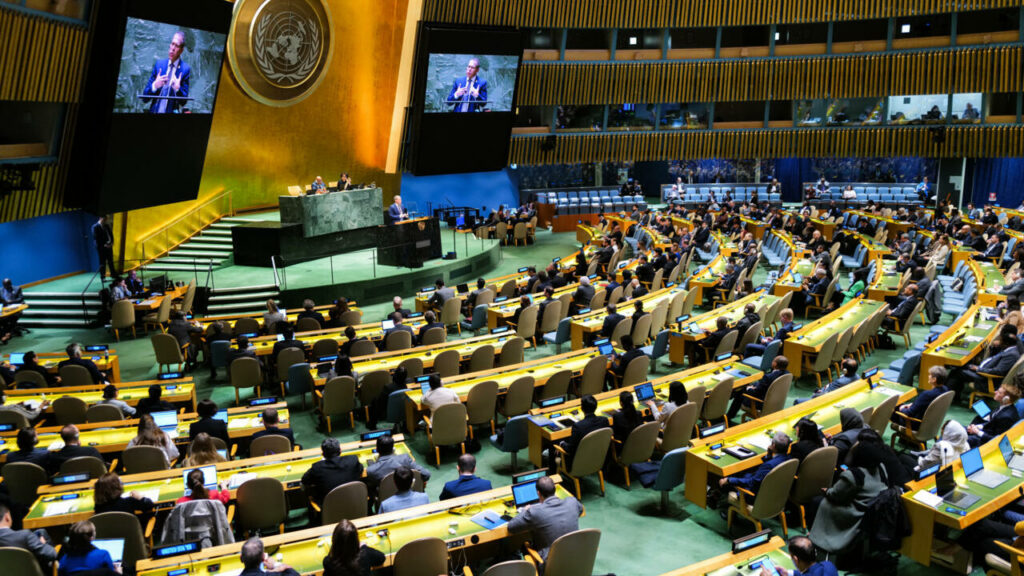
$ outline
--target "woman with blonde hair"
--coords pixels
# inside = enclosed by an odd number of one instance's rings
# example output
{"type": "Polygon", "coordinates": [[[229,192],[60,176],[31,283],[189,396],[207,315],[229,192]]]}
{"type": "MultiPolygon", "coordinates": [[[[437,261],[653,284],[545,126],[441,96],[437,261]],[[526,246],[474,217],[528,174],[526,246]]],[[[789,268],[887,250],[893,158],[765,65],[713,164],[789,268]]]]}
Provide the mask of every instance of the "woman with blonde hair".
{"type": "Polygon", "coordinates": [[[136,446],[153,446],[161,449],[164,453],[167,462],[170,463],[179,457],[179,452],[173,440],[161,429],[156,425],[151,415],[145,414],[140,417],[137,436],[130,441],[127,446],[128,448],[136,446]]]}
{"type": "Polygon", "coordinates": [[[190,445],[189,452],[183,463],[183,467],[194,467],[223,462],[228,460],[218,452],[212,436],[204,432],[200,432],[195,438],[190,445]]]}
{"type": "Polygon", "coordinates": [[[280,311],[276,303],[273,299],[268,299],[266,302],[267,311],[263,315],[263,328],[265,333],[275,333],[275,325],[279,322],[287,322],[287,318],[285,313],[280,311]]]}

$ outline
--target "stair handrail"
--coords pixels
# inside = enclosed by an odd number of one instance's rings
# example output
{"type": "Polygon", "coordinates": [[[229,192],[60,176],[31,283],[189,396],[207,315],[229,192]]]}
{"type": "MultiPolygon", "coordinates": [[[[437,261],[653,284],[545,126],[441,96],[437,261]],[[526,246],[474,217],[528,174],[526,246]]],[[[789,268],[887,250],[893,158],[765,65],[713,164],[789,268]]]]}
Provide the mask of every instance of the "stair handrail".
{"type": "MultiPolygon", "coordinates": [[[[147,242],[160,235],[165,234],[175,226],[189,218],[201,213],[204,208],[227,197],[227,211],[218,210],[215,216],[205,223],[197,227],[186,239],[190,238],[206,227],[226,216],[234,216],[232,190],[224,190],[190,209],[183,214],[166,223],[161,227],[139,239],[135,242],[141,245],[144,253],[147,242]]],[[[168,252],[175,247],[168,245],[165,249],[156,251],[152,257],[141,262],[140,266],[152,261],[168,252]]]]}

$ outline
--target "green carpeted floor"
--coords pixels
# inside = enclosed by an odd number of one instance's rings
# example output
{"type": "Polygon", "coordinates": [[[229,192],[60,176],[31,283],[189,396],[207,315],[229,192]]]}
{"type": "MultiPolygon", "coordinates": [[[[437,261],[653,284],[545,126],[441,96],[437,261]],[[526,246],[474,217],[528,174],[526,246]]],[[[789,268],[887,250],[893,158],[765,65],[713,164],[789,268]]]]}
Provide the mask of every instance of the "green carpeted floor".
{"type": "MultiPolygon", "coordinates": [[[[596,477],[583,482],[586,517],[581,520],[581,526],[600,528],[603,534],[595,573],[638,574],[658,574],[727,552],[732,538],[748,533],[753,527],[738,522],[731,537],[717,511],[703,509],[686,502],[681,487],[671,494],[671,512],[665,517],[658,510],[659,494],[634,483],[632,490],[626,490],[618,478],[609,478],[606,497],[600,497],[596,477]]],[[[574,233],[553,234],[541,230],[534,246],[503,248],[502,264],[487,276],[497,276],[527,265],[543,265],[555,257],[569,254],[576,246],[574,233]]],[[[14,340],[3,351],[58,351],[70,342],[97,343],[113,342],[113,337],[104,330],[38,330],[14,340]]],[[[128,381],[153,377],[158,372],[149,340],[141,336],[135,340],[125,340],[115,345],[121,358],[122,379],[128,381]]],[[[478,474],[491,480],[495,486],[510,484],[510,458],[486,444],[478,454],[478,474]]],[[[297,398],[292,398],[293,427],[298,441],[305,447],[316,447],[323,436],[311,411],[302,412],[297,398]]],[[[204,368],[194,374],[199,384],[199,396],[212,398],[221,405],[233,403],[234,391],[222,379],[211,383],[204,368]]],[[[437,499],[443,483],[456,477],[455,452],[449,452],[426,489],[432,501],[437,499]]],[[[885,367],[905,352],[900,341],[894,351],[879,350],[871,355],[863,368],[874,366],[885,367]]],[[[409,441],[418,461],[428,463],[430,451],[426,436],[421,432],[409,441]]],[[[799,381],[790,393],[793,398],[810,395],[814,385],[813,377],[799,381]]],[[[913,575],[936,572],[902,558],[900,565],[901,573],[913,575]]],[[[366,427],[359,421],[355,431],[337,430],[333,434],[343,442],[355,440],[366,427]]],[[[364,307],[365,318],[383,317],[390,304],[364,307]]],[[[963,423],[969,420],[968,409],[955,406],[950,415],[963,423]]],[[[538,351],[527,351],[527,360],[553,354],[552,347],[543,347],[538,351]]],[[[928,328],[918,325],[912,329],[913,343],[927,336],[928,328]]],[[[305,516],[296,510],[288,527],[297,528],[305,524],[305,516]]],[[[232,273],[230,267],[218,272],[218,278],[232,273]]],[[[525,451],[520,454],[520,466],[528,462],[525,451]]],[[[762,268],[755,280],[762,281],[766,272],[762,268]]],[[[776,523],[768,524],[781,534],[781,527],[776,523]]],[[[670,369],[660,368],[658,373],[665,374],[670,369]]],[[[323,276],[323,270],[309,272],[323,276]]],[[[352,270],[361,274],[366,270],[352,270]]]]}

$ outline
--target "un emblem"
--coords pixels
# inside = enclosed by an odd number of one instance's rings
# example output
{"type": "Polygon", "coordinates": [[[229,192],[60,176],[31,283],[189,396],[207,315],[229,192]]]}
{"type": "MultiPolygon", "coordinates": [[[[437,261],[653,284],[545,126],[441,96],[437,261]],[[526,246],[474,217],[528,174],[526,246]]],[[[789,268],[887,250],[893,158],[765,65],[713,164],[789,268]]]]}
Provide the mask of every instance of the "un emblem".
{"type": "Polygon", "coordinates": [[[333,53],[333,37],[330,13],[324,0],[238,0],[235,5],[234,20],[228,42],[228,55],[232,70],[241,87],[249,96],[262,103],[273,106],[286,106],[299,102],[315,90],[326,73],[333,53]]]}

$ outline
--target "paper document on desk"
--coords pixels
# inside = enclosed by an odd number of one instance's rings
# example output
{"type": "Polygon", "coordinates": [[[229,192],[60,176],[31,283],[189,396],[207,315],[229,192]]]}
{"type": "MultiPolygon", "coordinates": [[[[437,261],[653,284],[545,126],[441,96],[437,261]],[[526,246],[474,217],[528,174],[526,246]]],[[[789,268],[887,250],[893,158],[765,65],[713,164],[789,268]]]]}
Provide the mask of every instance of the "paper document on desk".
{"type": "Polygon", "coordinates": [[[992,324],[982,323],[981,324],[977,324],[975,327],[982,330],[990,330],[993,326],[992,324]]]}
{"type": "Polygon", "coordinates": [[[61,440],[56,440],[47,446],[47,450],[53,452],[61,450],[64,446],[64,442],[61,440]]]}
{"type": "Polygon", "coordinates": [[[927,490],[923,489],[917,492],[913,497],[914,500],[936,509],[943,502],[943,498],[927,490]]]}
{"type": "Polygon", "coordinates": [[[553,423],[552,421],[545,417],[541,416],[528,416],[529,420],[535,424],[542,427],[553,423]]]}
{"type": "Polygon", "coordinates": [[[888,396],[899,396],[901,393],[897,390],[895,390],[885,386],[877,386],[873,391],[884,394],[888,396]]]}
{"type": "Polygon", "coordinates": [[[964,341],[973,343],[976,342],[982,341],[984,339],[980,336],[970,335],[964,337],[964,341]]]}
{"type": "Polygon", "coordinates": [[[713,375],[713,379],[718,382],[721,382],[727,379],[734,378],[734,376],[728,372],[724,372],[713,375]]]}
{"type": "Polygon", "coordinates": [[[65,502],[57,502],[49,503],[46,507],[43,514],[44,517],[49,517],[67,514],[74,510],[76,502],[74,501],[67,501],[65,502]]]}
{"type": "Polygon", "coordinates": [[[149,300],[145,300],[139,303],[140,306],[152,306],[155,302],[156,301],[151,299],[149,300]]]}
{"type": "Polygon", "coordinates": [[[763,450],[767,450],[770,448],[772,441],[769,437],[763,434],[757,434],[750,437],[744,439],[745,443],[755,446],[763,450]]]}
{"type": "Polygon", "coordinates": [[[245,482],[251,479],[257,478],[259,476],[253,473],[243,472],[239,472],[231,477],[228,483],[228,488],[232,490],[236,489],[245,482]]]}

